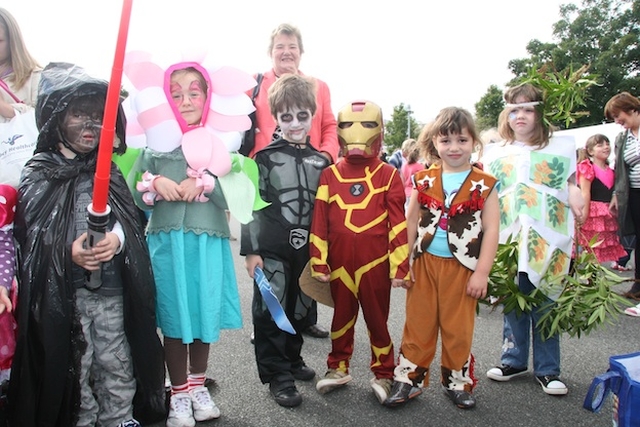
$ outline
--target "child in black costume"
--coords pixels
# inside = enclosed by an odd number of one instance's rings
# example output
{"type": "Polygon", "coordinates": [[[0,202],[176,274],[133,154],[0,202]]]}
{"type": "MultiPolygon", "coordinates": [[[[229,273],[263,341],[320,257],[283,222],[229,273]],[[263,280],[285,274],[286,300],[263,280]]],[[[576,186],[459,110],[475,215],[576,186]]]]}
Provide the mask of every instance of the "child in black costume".
{"type": "MultiPolygon", "coordinates": [[[[87,231],[86,211],[92,195],[98,144],[108,83],[89,77],[82,69],[71,64],[55,63],[47,66],[42,74],[36,111],[36,121],[40,132],[34,157],[25,164],[20,184],[15,223],[15,235],[18,246],[20,292],[18,326],[19,334],[10,383],[9,395],[13,424],[23,426],[70,426],[99,425],[140,426],[134,415],[142,421],[153,422],[165,417],[163,354],[155,323],[155,291],[149,256],[139,218],[130,192],[116,165],[112,163],[108,202],[112,212],[105,238],[92,247],[86,247],[87,231]],[[102,285],[91,291],[85,286],[88,273],[101,270],[102,285]]],[[[120,107],[113,150],[118,154],[124,153],[124,117],[120,107]]]]}
{"type": "Polygon", "coordinates": [[[329,160],[308,143],[308,135],[316,108],[314,83],[303,76],[289,74],[278,79],[269,89],[269,104],[273,115],[284,135],[257,153],[255,159],[259,169],[261,199],[271,203],[268,207],[254,213],[254,220],[242,228],[241,254],[246,256],[245,265],[249,274],[253,278],[256,265],[262,268],[284,310],[297,333],[292,335],[279,329],[267,308],[258,287],[254,284],[253,315],[256,360],[261,381],[270,384],[270,391],[277,403],[286,407],[298,406],[303,400],[295,385],[294,380],[312,380],[316,373],[305,364],[301,356],[303,340],[301,333],[306,326],[312,299],[301,292],[298,281],[301,273],[309,259],[309,232],[317,188],[321,171],[329,165],[329,160]]]}

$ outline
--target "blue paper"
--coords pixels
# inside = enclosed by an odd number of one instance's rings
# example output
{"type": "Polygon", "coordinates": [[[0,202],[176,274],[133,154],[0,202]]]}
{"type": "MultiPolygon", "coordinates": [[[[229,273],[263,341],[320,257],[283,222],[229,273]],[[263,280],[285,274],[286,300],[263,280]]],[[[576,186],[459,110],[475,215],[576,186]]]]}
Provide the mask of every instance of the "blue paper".
{"type": "Polygon", "coordinates": [[[261,268],[256,266],[254,272],[254,279],[257,284],[268,309],[276,324],[280,329],[293,335],[296,335],[296,332],[289,320],[277,297],[274,293],[270,284],[261,268]]]}

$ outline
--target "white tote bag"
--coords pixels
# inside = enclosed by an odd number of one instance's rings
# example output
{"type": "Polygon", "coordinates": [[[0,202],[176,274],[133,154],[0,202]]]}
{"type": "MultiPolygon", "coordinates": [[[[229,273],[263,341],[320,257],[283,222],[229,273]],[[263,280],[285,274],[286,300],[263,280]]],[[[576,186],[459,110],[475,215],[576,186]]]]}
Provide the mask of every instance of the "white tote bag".
{"type": "Polygon", "coordinates": [[[0,184],[6,184],[17,188],[18,186],[22,169],[27,160],[32,157],[37,142],[38,132],[36,126],[34,109],[29,109],[26,113],[18,114],[8,122],[4,123],[0,123],[0,184]]]}

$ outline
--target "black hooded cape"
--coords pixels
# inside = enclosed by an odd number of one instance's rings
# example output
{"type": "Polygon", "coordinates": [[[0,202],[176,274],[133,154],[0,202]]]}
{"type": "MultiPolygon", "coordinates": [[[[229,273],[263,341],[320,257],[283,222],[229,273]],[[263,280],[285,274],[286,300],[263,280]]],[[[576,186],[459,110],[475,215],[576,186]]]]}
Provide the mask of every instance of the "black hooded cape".
{"type": "MultiPolygon", "coordinates": [[[[94,180],[96,152],[69,160],[57,151],[58,122],[70,100],[79,95],[106,95],[107,83],[87,76],[83,70],[69,64],[50,64],[43,72],[35,118],[40,131],[36,153],[26,164],[21,178],[14,230],[17,243],[19,265],[18,340],[12,368],[9,392],[10,426],[51,426],[68,427],[76,424],[79,405],[79,388],[80,358],[86,347],[75,305],[75,289],[72,277],[71,245],[75,238],[75,190],[78,180],[94,180]]],[[[108,202],[112,215],[122,226],[126,238],[122,253],[124,264],[122,272],[125,330],[130,345],[137,387],[134,403],[134,416],[141,422],[148,423],[162,420],[166,416],[163,349],[156,330],[155,307],[155,285],[143,229],[130,192],[116,165],[112,163],[108,202]]],[[[121,107],[116,132],[120,139],[116,152],[124,151],[124,118],[121,107]]]]}

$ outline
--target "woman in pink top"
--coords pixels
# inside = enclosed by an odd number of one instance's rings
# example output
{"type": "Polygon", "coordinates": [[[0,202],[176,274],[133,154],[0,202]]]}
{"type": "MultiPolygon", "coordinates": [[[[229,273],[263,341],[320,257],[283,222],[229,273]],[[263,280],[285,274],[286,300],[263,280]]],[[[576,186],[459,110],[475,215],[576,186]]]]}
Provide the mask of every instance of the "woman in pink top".
{"type": "MultiPolygon", "coordinates": [[[[276,79],[286,73],[290,73],[304,75],[299,69],[300,58],[304,51],[301,34],[298,28],[288,24],[281,24],[272,32],[269,50],[273,68],[265,73],[255,100],[257,128],[255,138],[255,145],[250,154],[251,158],[258,151],[270,144],[273,139],[273,135],[276,130],[276,124],[270,111],[267,94],[269,89],[276,79]]],[[[318,79],[314,79],[316,84],[316,94],[317,110],[313,118],[311,129],[309,133],[310,145],[322,152],[334,163],[338,157],[339,145],[337,137],[336,121],[331,108],[330,92],[326,83],[318,79]]]]}
{"type": "MultiPolygon", "coordinates": [[[[304,52],[301,34],[298,28],[289,24],[281,24],[272,32],[268,51],[272,62],[272,69],[264,73],[257,95],[254,100],[256,111],[256,122],[255,145],[249,154],[251,158],[259,151],[275,140],[279,138],[279,130],[271,112],[268,101],[268,90],[279,77],[287,73],[303,75],[299,68],[301,56],[304,52]]],[[[340,147],[338,140],[336,122],[331,106],[330,92],[326,83],[321,80],[314,78],[316,89],[316,112],[313,117],[307,143],[319,151],[333,163],[337,160],[340,147]]],[[[305,334],[317,338],[327,338],[329,334],[328,330],[317,324],[317,304],[314,300],[308,317],[310,325],[304,330],[305,334]]],[[[253,89],[246,94],[252,96],[253,89]]]]}

